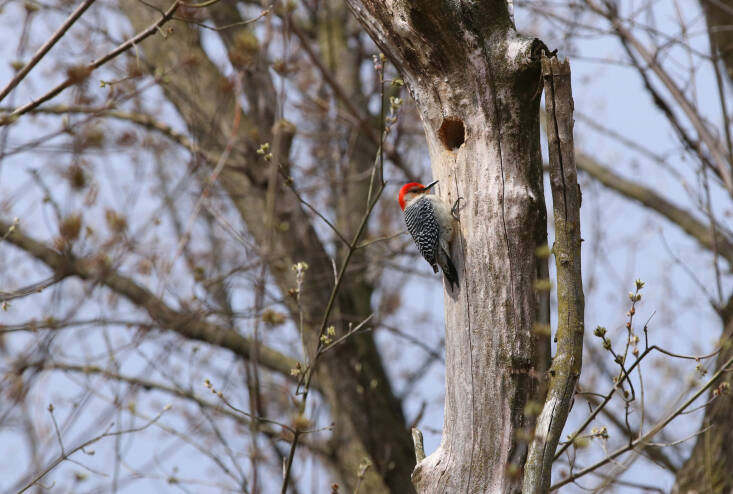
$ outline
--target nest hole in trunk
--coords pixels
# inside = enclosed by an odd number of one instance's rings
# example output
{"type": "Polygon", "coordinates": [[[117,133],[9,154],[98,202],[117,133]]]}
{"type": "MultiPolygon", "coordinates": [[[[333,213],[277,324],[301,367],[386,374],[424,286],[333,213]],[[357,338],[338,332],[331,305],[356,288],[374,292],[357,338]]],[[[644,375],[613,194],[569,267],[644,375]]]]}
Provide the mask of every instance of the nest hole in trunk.
{"type": "Polygon", "coordinates": [[[439,130],[439,138],[446,149],[451,151],[459,148],[465,142],[465,130],[464,125],[461,119],[454,117],[445,117],[439,130]]]}

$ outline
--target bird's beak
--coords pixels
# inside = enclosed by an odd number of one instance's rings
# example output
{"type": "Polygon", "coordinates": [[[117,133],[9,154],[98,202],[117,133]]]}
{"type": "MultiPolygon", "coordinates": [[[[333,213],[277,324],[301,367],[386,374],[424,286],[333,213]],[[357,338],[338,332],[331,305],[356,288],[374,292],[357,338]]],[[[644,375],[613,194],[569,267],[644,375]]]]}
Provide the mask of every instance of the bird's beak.
{"type": "Polygon", "coordinates": [[[426,192],[439,182],[439,180],[435,180],[435,181],[424,187],[422,192],[426,192]]]}

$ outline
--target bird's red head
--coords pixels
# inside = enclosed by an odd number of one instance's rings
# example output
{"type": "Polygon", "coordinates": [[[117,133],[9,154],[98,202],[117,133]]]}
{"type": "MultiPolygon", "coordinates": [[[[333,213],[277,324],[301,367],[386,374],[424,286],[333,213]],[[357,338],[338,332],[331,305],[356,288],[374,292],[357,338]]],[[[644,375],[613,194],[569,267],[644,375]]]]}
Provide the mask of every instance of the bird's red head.
{"type": "Polygon", "coordinates": [[[398,197],[398,201],[402,210],[404,211],[406,204],[405,195],[410,194],[419,194],[427,192],[431,188],[439,182],[437,180],[426,186],[420,183],[415,182],[411,182],[403,185],[399,192],[398,197]]]}

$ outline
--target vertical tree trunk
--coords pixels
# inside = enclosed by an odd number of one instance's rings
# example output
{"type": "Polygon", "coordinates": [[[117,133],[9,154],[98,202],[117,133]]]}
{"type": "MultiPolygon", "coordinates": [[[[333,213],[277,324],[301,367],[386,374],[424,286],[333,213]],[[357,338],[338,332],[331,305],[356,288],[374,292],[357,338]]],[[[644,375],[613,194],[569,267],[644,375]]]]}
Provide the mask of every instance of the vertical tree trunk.
{"type": "Polygon", "coordinates": [[[446,385],[444,429],[440,447],[417,465],[412,478],[419,492],[521,492],[521,474],[533,425],[524,413],[524,406],[538,388],[536,377],[545,371],[542,355],[548,343],[533,331],[544,303],[547,294],[535,292],[535,282],[547,261],[534,256],[537,248],[546,244],[546,213],[543,194],[538,111],[540,92],[539,42],[517,35],[504,0],[467,3],[428,1],[347,0],[355,15],[402,73],[423,120],[435,179],[439,179],[439,196],[449,203],[463,197],[458,234],[452,253],[459,271],[460,288],[453,292],[445,288],[446,341],[446,385]]]}

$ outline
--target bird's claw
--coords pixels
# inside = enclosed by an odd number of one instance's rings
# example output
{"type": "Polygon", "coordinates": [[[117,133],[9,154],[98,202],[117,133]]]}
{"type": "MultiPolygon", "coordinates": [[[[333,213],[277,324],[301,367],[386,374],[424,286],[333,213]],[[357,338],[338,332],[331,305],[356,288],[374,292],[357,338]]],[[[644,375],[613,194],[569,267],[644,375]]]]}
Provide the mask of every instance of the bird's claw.
{"type": "Polygon", "coordinates": [[[458,214],[460,211],[460,201],[465,199],[461,197],[458,197],[456,201],[454,203],[451,209],[451,215],[455,218],[453,219],[459,220],[458,214]]]}

